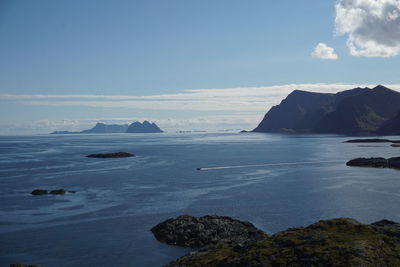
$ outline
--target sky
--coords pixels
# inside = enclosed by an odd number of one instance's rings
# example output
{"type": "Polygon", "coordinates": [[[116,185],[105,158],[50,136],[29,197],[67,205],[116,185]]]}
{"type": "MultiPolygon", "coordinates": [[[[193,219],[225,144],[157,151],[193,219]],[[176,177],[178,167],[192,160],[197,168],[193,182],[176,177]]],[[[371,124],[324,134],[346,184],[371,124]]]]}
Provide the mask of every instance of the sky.
{"type": "Polygon", "coordinates": [[[58,0],[0,0],[0,114],[0,134],[17,134],[46,133],[56,130],[80,130],[92,127],[96,122],[115,123],[128,123],[138,120],[151,120],[167,131],[188,130],[210,130],[243,129],[250,130],[256,126],[271,106],[276,105],[294,89],[332,93],[360,86],[384,85],[400,91],[400,0],[309,0],[305,1],[283,0],[204,0],[200,1],[188,0],[58,0]]]}

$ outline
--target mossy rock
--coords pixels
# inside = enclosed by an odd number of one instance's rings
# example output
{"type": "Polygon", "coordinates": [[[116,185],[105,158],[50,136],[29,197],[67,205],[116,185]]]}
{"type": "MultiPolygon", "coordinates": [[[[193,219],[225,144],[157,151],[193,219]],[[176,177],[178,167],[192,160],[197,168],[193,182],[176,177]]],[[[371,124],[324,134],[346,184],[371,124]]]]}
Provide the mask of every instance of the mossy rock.
{"type": "Polygon", "coordinates": [[[305,266],[400,266],[400,243],[397,231],[400,227],[398,223],[390,224],[384,222],[380,225],[368,225],[362,224],[352,219],[340,218],[330,220],[320,221],[307,227],[292,228],[274,235],[267,239],[243,246],[231,244],[221,244],[193,253],[184,256],[166,265],[167,266],[305,266]]]}

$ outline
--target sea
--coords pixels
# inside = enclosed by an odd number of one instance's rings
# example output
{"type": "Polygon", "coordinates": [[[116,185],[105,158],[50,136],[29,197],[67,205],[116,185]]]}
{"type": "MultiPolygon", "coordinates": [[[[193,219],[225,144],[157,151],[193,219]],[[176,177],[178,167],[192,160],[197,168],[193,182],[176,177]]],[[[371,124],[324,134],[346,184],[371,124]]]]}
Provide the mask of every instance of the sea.
{"type": "Polygon", "coordinates": [[[188,248],[170,246],[157,241],[149,229],[165,220],[183,214],[201,216],[210,214],[223,215],[250,222],[270,235],[294,226],[306,226],[316,221],[337,217],[351,217],[363,223],[369,223],[383,219],[400,221],[400,170],[351,167],[345,166],[348,160],[358,157],[389,157],[400,156],[400,148],[392,147],[387,143],[344,143],[349,137],[333,135],[303,135],[248,133],[212,133],[178,134],[161,133],[157,134],[121,134],[0,136],[0,266],[8,266],[12,263],[37,264],[43,267],[67,266],[161,266],[193,250],[188,248]],[[133,153],[137,157],[100,159],[84,157],[88,154],[120,151],[133,153]],[[51,190],[61,188],[78,191],[62,195],[32,196],[30,192],[38,188],[51,190]]]}

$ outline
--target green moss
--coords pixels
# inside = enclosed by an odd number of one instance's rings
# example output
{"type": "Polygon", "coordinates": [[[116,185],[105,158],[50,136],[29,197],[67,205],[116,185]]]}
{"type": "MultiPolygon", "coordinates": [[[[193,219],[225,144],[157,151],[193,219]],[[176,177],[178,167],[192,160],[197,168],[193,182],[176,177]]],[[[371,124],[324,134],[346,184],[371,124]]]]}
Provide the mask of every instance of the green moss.
{"type": "Polygon", "coordinates": [[[364,225],[350,219],[334,219],[326,221],[321,221],[307,227],[288,230],[277,234],[268,239],[243,247],[231,245],[224,245],[191,255],[186,256],[174,262],[170,266],[400,266],[400,253],[399,242],[388,236],[377,232],[370,225],[364,225]]]}

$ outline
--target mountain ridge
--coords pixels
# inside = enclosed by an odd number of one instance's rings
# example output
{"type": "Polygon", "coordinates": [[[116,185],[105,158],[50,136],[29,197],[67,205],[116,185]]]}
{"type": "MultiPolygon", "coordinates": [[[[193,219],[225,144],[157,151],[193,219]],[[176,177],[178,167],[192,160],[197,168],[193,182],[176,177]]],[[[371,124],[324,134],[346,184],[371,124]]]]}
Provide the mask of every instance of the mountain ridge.
{"type": "MultiPolygon", "coordinates": [[[[281,132],[304,133],[325,133],[359,135],[377,133],[385,133],[381,127],[399,115],[398,121],[400,122],[400,93],[381,85],[379,85],[371,89],[367,87],[363,88],[358,87],[333,94],[331,93],[321,93],[295,90],[291,93],[278,105],[272,107],[266,114],[263,119],[252,132],[281,132]]],[[[395,134],[400,134],[400,130],[396,129],[395,134]]]]}

